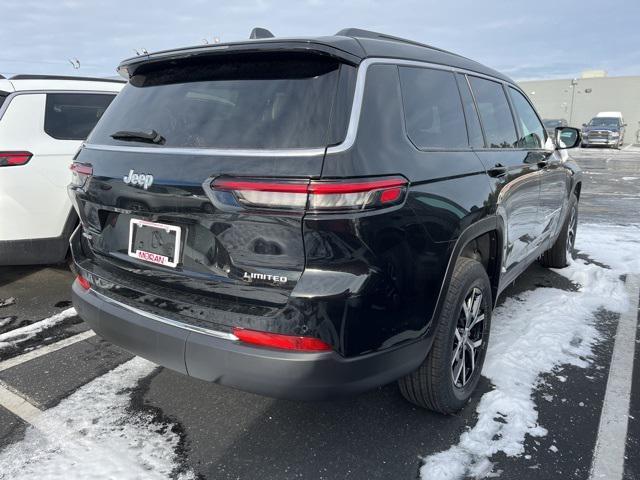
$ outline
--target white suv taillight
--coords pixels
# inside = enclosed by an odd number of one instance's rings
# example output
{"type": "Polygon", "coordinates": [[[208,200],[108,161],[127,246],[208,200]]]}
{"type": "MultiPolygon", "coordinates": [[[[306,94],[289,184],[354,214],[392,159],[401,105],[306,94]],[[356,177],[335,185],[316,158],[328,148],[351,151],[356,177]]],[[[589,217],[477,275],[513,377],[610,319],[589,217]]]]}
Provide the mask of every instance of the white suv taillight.
{"type": "Polygon", "coordinates": [[[210,185],[209,193],[214,203],[230,207],[239,206],[249,208],[318,211],[362,210],[388,207],[402,203],[406,195],[408,181],[402,177],[392,177],[342,180],[296,180],[246,179],[218,177],[210,185]]]}
{"type": "Polygon", "coordinates": [[[0,152],[0,167],[11,166],[19,166],[27,164],[32,157],[32,153],[25,151],[11,151],[9,152],[0,152]]]}

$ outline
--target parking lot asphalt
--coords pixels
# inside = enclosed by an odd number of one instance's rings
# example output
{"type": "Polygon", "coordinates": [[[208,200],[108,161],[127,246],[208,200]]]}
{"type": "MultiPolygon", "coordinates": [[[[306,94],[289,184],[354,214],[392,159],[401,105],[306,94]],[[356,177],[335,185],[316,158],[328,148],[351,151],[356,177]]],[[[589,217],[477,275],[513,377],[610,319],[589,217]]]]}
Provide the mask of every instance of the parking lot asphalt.
{"type": "MultiPolygon", "coordinates": [[[[133,422],[151,435],[171,434],[171,473],[159,475],[154,463],[145,459],[150,478],[265,479],[390,479],[455,478],[422,472],[423,459],[459,444],[461,435],[474,429],[481,415],[478,409],[484,395],[497,387],[485,376],[471,402],[457,415],[447,417],[418,409],[404,401],[394,383],[354,398],[335,402],[309,403],[275,400],[196,380],[163,368],[144,367],[134,386],[108,387],[127,397],[125,415],[112,423],[117,432],[125,421],[133,422]]],[[[0,387],[44,412],[53,411],[63,420],[68,399],[87,389],[97,404],[106,396],[94,382],[133,357],[128,353],[97,338],[69,308],[71,273],[64,266],[52,267],[0,267],[0,302],[14,297],[15,302],[0,308],[0,387]],[[2,334],[52,318],[57,319],[41,330],[16,337],[3,347],[2,334]],[[74,342],[60,349],[57,345],[64,338],[74,342]]],[[[589,358],[581,358],[573,364],[560,364],[540,376],[532,393],[538,425],[546,434],[527,434],[520,452],[499,449],[487,457],[493,463],[487,473],[509,479],[589,479],[601,418],[620,313],[598,307],[592,314],[598,340],[591,347],[589,358]]],[[[571,153],[586,173],[579,209],[582,225],[640,225],[640,146],[616,151],[608,149],[577,149],[571,153]]],[[[57,449],[51,435],[38,440],[46,452],[28,462],[21,455],[34,456],[29,431],[48,428],[33,420],[34,428],[21,418],[19,406],[13,413],[0,405],[0,478],[13,478],[20,467],[55,458],[57,449]]],[[[535,264],[502,295],[500,304],[527,299],[532,292],[544,290],[570,294],[580,287],[566,276],[535,264]]],[[[640,375],[635,367],[630,407],[624,479],[640,479],[640,460],[637,454],[640,436],[640,375]]],[[[103,430],[93,440],[85,424],[76,433],[109,451],[111,439],[103,430]]],[[[603,263],[592,252],[578,255],[587,266],[603,263]]],[[[96,477],[115,478],[136,477],[108,477],[108,470],[96,469],[96,477]]],[[[141,439],[131,438],[132,449],[142,448],[141,439]]],[[[105,418],[111,415],[111,405],[104,404],[105,418]]],[[[628,298],[637,307],[639,298],[628,298]]],[[[637,348],[634,363],[640,362],[637,348]]],[[[74,478],[72,468],[66,478],[74,478]]]]}

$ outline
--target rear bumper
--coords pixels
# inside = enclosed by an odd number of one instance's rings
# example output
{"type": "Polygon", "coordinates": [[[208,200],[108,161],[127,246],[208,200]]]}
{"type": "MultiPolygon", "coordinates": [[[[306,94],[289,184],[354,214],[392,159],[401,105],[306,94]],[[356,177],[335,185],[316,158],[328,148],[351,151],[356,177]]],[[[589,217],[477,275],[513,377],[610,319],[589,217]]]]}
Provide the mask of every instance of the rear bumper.
{"type": "Polygon", "coordinates": [[[430,341],[426,339],[378,352],[350,358],[346,358],[334,352],[304,353],[254,347],[221,336],[215,332],[208,333],[191,330],[167,319],[156,318],[108,298],[92,290],[86,292],[74,281],[73,290],[73,303],[79,314],[98,334],[107,340],[151,361],[197,378],[272,397],[300,400],[320,400],[355,394],[389,383],[414,370],[422,363],[430,347],[430,341]]]}

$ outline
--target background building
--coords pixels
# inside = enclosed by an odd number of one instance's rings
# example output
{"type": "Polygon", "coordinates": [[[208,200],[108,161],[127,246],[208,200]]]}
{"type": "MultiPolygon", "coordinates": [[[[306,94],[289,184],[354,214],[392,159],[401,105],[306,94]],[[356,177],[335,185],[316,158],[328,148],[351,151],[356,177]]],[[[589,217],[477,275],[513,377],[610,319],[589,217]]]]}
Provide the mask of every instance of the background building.
{"type": "Polygon", "coordinates": [[[582,73],[581,78],[573,79],[530,81],[519,82],[520,86],[529,96],[543,118],[565,118],[571,126],[580,127],[587,122],[600,111],[621,111],[627,125],[625,137],[625,143],[635,143],[640,125],[640,76],[608,77],[604,71],[591,70],[582,73]]]}

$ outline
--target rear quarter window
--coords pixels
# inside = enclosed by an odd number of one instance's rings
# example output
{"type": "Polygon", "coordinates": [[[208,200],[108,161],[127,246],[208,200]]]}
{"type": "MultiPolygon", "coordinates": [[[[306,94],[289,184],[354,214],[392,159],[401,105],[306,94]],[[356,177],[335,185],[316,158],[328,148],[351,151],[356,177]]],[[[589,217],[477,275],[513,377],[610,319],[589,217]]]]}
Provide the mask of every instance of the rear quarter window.
{"type": "Polygon", "coordinates": [[[407,67],[399,67],[407,134],[416,147],[420,149],[427,149],[431,148],[442,149],[468,148],[469,146],[465,121],[461,100],[453,72],[425,68],[407,67]]]}
{"type": "Polygon", "coordinates": [[[116,96],[112,94],[61,93],[49,93],[46,100],[44,130],[50,136],[59,140],[85,140],[112,101],[116,96]]]}

